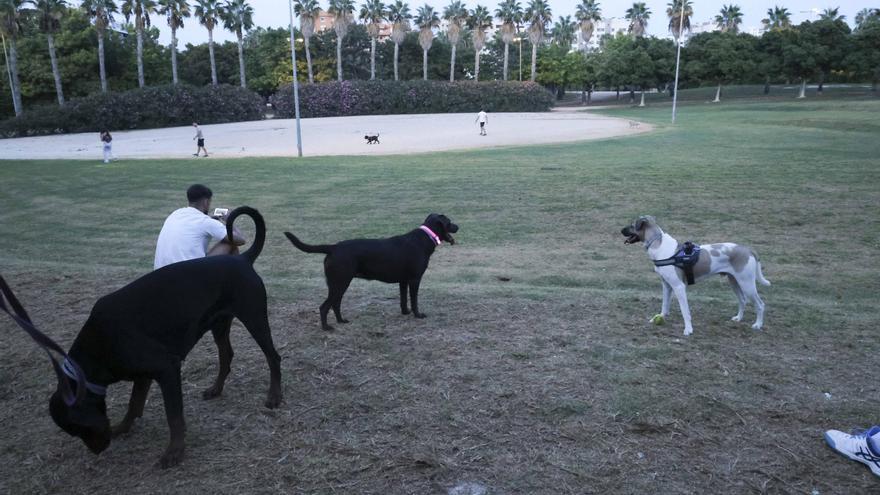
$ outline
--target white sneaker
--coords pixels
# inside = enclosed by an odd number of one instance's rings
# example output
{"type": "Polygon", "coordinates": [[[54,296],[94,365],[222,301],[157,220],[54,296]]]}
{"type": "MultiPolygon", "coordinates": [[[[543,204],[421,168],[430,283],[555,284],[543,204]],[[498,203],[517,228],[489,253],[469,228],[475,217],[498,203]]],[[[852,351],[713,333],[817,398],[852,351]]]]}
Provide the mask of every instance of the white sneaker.
{"type": "Polygon", "coordinates": [[[828,445],[842,455],[852,460],[860,462],[868,466],[874,475],[880,476],[880,452],[875,451],[876,446],[872,446],[869,438],[875,434],[880,433],[880,427],[876,426],[864,431],[855,430],[850,434],[835,430],[830,430],[825,432],[825,439],[828,445]]]}

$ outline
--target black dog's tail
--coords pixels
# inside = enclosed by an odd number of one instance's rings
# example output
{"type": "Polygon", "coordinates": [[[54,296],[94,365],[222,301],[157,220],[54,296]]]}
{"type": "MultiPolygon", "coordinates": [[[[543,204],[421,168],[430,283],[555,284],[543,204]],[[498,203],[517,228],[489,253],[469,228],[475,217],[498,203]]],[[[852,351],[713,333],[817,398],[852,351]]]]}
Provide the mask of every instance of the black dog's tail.
{"type": "Polygon", "coordinates": [[[320,253],[329,254],[334,246],[332,245],[310,245],[305,243],[301,241],[295,236],[289,232],[284,232],[285,236],[289,239],[292,244],[300,250],[307,253],[320,253]]]}
{"type": "Polygon", "coordinates": [[[243,214],[251,217],[254,222],[256,229],[256,233],[254,241],[249,249],[241,254],[253,264],[261,252],[264,246],[266,234],[266,228],[264,220],[260,213],[256,209],[246,206],[242,206],[233,210],[229,215],[226,222],[228,239],[233,239],[233,224],[236,218],[243,214]]]}

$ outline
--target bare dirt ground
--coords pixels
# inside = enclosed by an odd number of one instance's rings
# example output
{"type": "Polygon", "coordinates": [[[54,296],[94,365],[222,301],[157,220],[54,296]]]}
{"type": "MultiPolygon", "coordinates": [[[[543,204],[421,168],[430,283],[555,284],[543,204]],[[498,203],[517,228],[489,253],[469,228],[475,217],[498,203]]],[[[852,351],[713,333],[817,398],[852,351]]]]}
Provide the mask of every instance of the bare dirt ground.
{"type": "MultiPolygon", "coordinates": [[[[652,127],[647,124],[631,125],[629,120],[584,113],[494,113],[489,115],[488,136],[481,136],[473,114],[445,114],[366,116],[301,119],[303,156],[350,155],[383,155],[577,141],[599,139],[649,131],[652,127]],[[380,135],[380,145],[367,145],[363,135],[380,135]]],[[[213,157],[296,156],[295,124],[292,119],[270,120],[202,126],[208,151],[213,157]]],[[[117,159],[136,158],[180,158],[190,156],[196,151],[193,127],[170,128],[113,132],[113,154],[117,159]]],[[[101,159],[102,149],[96,132],[0,140],[0,157],[7,159],[101,159]]]]}

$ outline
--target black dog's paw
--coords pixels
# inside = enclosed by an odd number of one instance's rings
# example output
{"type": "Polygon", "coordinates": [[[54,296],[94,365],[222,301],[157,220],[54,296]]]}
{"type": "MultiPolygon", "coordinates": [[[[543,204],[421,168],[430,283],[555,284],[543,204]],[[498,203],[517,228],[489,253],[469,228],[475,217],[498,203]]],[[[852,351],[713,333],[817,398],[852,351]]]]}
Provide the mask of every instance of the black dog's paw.
{"type": "Polygon", "coordinates": [[[414,312],[414,316],[417,318],[422,319],[426,318],[428,316],[424,313],[418,312],[414,312]]]}
{"type": "Polygon", "coordinates": [[[327,331],[333,331],[335,330],[334,327],[328,324],[322,324],[322,330],[327,331]]]}
{"type": "Polygon", "coordinates": [[[337,319],[337,323],[344,324],[346,324],[350,322],[349,320],[342,318],[344,319],[337,319]]]}
{"type": "Polygon", "coordinates": [[[266,408],[273,409],[279,407],[282,401],[282,398],[280,394],[270,394],[267,398],[264,404],[266,408]]]}
{"type": "Polygon", "coordinates": [[[180,464],[184,457],[184,447],[174,448],[169,447],[166,451],[160,458],[158,462],[158,466],[163,469],[171,468],[180,464]]]}
{"type": "Polygon", "coordinates": [[[215,399],[221,395],[221,391],[217,386],[212,386],[202,392],[202,400],[208,400],[215,399]]]}
{"type": "Polygon", "coordinates": [[[401,312],[403,315],[407,315],[410,314],[410,310],[407,308],[403,308],[402,307],[401,312]]]}
{"type": "Polygon", "coordinates": [[[132,422],[127,422],[123,420],[123,421],[116,425],[111,428],[111,438],[115,438],[119,436],[127,433],[131,430],[132,422]]]}

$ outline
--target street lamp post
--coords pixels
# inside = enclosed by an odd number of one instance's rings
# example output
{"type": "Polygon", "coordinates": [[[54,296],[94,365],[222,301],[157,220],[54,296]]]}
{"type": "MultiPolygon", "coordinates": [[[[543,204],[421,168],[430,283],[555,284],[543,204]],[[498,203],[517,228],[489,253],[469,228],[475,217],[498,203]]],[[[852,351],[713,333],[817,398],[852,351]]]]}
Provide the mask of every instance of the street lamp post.
{"type": "Polygon", "coordinates": [[[672,110],[672,122],[674,125],[676,118],[676,112],[678,88],[679,72],[679,68],[682,36],[683,34],[683,26],[684,8],[686,0],[679,0],[682,4],[680,18],[679,33],[678,31],[676,61],[675,75],[674,90],[672,110]]]}
{"type": "Polygon", "coordinates": [[[300,116],[298,90],[298,81],[296,59],[295,50],[294,19],[293,0],[289,0],[290,14],[290,37],[292,64],[294,101],[295,119],[298,157],[302,157],[302,146],[300,120],[300,116]]]}
{"type": "Polygon", "coordinates": [[[519,74],[518,79],[520,83],[522,80],[522,43],[523,39],[520,33],[518,33],[517,41],[519,49],[519,61],[518,66],[519,74]]]}

